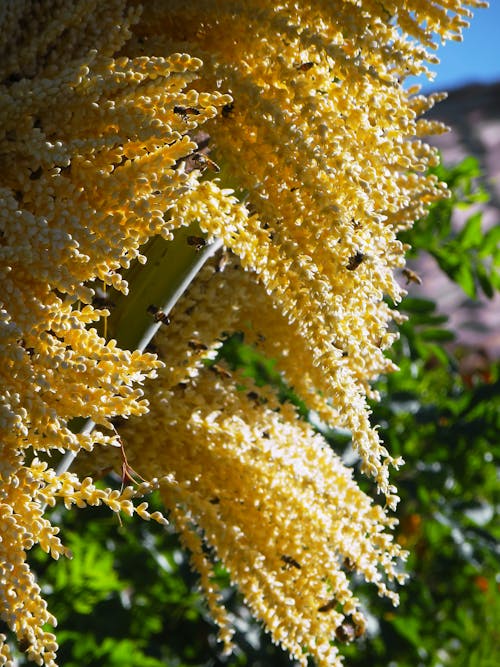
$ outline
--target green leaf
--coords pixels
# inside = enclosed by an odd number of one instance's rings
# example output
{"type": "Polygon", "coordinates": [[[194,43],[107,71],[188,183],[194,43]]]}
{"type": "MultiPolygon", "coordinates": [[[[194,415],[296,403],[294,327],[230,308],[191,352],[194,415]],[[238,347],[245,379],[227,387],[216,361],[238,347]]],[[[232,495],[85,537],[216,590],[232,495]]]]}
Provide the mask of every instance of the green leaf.
{"type": "Polygon", "coordinates": [[[480,245],[482,240],[482,212],[477,212],[469,217],[465,225],[457,236],[457,241],[459,241],[462,248],[467,249],[480,245]]]}
{"type": "Polygon", "coordinates": [[[480,247],[480,256],[483,257],[487,256],[491,254],[496,250],[497,250],[500,244],[500,225],[496,225],[487,231],[482,240],[480,247]]]}
{"type": "MultiPolygon", "coordinates": [[[[444,366],[449,365],[450,360],[448,355],[446,351],[440,346],[432,343],[430,343],[429,347],[431,352],[438,361],[444,366]]],[[[454,338],[453,332],[446,332],[451,334],[454,338]]],[[[443,342],[442,340],[438,342],[443,342]]]]}
{"type": "Polygon", "coordinates": [[[437,315],[425,313],[420,314],[418,313],[412,313],[409,322],[409,326],[421,326],[423,325],[436,327],[443,324],[447,323],[449,319],[447,315],[437,315]]]}
{"type": "Polygon", "coordinates": [[[419,631],[419,624],[417,619],[413,618],[407,618],[397,617],[392,620],[392,624],[398,633],[406,639],[412,644],[417,647],[421,647],[422,643],[419,631]]]}
{"type": "Polygon", "coordinates": [[[470,179],[479,177],[481,174],[478,158],[471,156],[467,156],[457,165],[451,169],[450,173],[454,174],[457,179],[460,178],[467,177],[470,181],[470,179]]]}
{"type": "Polygon", "coordinates": [[[500,291],[500,272],[494,271],[492,271],[490,275],[490,280],[495,290],[496,291],[500,291]]]}
{"type": "Polygon", "coordinates": [[[487,297],[491,299],[494,295],[494,287],[487,272],[485,268],[481,263],[476,266],[476,272],[477,278],[482,290],[487,297]]]}
{"type": "Polygon", "coordinates": [[[455,334],[451,331],[444,329],[434,328],[426,329],[420,333],[421,338],[425,341],[440,342],[449,342],[455,339],[455,334]]]}
{"type": "Polygon", "coordinates": [[[470,263],[462,262],[454,273],[450,277],[462,288],[466,295],[473,299],[477,296],[476,286],[474,278],[474,274],[470,263]]]}
{"type": "Polygon", "coordinates": [[[406,297],[403,301],[400,307],[401,310],[408,313],[429,313],[434,311],[436,306],[434,302],[427,299],[411,297],[406,297]]]}

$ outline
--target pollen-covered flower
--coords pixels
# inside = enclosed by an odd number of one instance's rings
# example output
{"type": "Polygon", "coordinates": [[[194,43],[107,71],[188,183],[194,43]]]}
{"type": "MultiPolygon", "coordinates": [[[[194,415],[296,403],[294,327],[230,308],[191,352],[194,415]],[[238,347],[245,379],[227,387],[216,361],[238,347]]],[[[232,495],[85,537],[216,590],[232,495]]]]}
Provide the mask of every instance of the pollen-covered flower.
{"type": "MultiPolygon", "coordinates": [[[[373,379],[394,369],[383,353],[395,337],[389,328],[395,315],[384,299],[397,303],[404,294],[393,274],[404,262],[404,248],[396,235],[424,213],[429,203],[445,195],[444,187],[425,171],[437,158],[420,137],[444,128],[419,117],[439,99],[404,86],[407,75],[426,73],[435,39],[458,39],[472,8],[486,4],[478,0],[349,1],[297,3],[158,0],[154,3],[40,0],[35,2],[5,2],[0,14],[0,352],[0,419],[1,615],[37,664],[55,665],[56,641],[44,626],[55,622],[28,567],[27,553],[37,543],[56,558],[67,553],[43,509],[61,500],[67,507],[106,504],[113,510],[165,523],[163,516],[131,501],[158,487],[192,557],[227,648],[232,635],[211,578],[211,556],[222,561],[255,615],[263,621],[273,637],[305,665],[307,651],[322,665],[339,662],[331,639],[363,633],[363,616],[347,579],[352,568],[394,601],[398,598],[387,582],[402,579],[395,566],[401,554],[389,531],[394,522],[357,487],[351,475],[323,440],[268,388],[257,388],[217,364],[207,368],[226,334],[237,332],[272,359],[302,401],[332,427],[348,428],[363,465],[392,509],[398,501],[388,468],[401,462],[386,451],[368,417],[373,379]],[[173,242],[184,227],[191,262],[208,241],[219,239],[235,258],[206,268],[178,304],[170,327],[158,336],[159,357],[118,344],[129,314],[169,321],[145,291],[126,298],[146,263],[155,280],[147,288],[182,292],[168,283],[181,253],[173,242]],[[149,482],[119,490],[96,488],[92,479],[57,468],[56,453],[84,451],[85,465],[96,471],[113,461],[124,480],[135,467],[149,482]],[[131,421],[118,433],[116,416],[131,421]]],[[[0,666],[12,660],[1,635],[0,666]]]]}

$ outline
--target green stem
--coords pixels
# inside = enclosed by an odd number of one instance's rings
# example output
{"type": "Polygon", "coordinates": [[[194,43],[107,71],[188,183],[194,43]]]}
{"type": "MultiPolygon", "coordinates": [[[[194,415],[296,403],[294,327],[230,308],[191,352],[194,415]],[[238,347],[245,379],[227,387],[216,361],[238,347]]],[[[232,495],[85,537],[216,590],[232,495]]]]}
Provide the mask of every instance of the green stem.
{"type": "Polygon", "coordinates": [[[166,241],[158,236],[149,241],[143,252],[148,259],[144,266],[137,262],[123,275],[129,284],[129,292],[127,296],[119,295],[107,321],[108,338],[115,338],[121,348],[143,352],[161,325],[161,321],[156,321],[151,311],[158,310],[168,315],[177,301],[194,279],[206,261],[222,246],[222,242],[218,241],[204,246],[198,250],[188,242],[189,237],[204,238],[198,226],[192,226],[176,230],[173,241],[166,241]]]}
{"type": "MultiPolygon", "coordinates": [[[[166,241],[158,236],[150,240],[143,250],[148,259],[145,265],[136,262],[123,274],[129,285],[129,292],[127,296],[118,293],[107,321],[108,338],[114,338],[122,349],[144,351],[162,324],[153,314],[153,310],[161,311],[166,317],[209,258],[222,247],[222,241],[217,240],[211,244],[195,246],[189,243],[189,237],[203,239],[202,234],[196,222],[188,227],[176,230],[173,241],[166,241]]],[[[57,467],[57,474],[61,474],[69,469],[76,456],[75,452],[67,452],[57,467]]],[[[82,424],[82,420],[78,420],[78,430],[83,434],[90,434],[96,425],[92,420],[88,419],[82,424]]],[[[72,425],[76,426],[77,420],[72,425]]]]}

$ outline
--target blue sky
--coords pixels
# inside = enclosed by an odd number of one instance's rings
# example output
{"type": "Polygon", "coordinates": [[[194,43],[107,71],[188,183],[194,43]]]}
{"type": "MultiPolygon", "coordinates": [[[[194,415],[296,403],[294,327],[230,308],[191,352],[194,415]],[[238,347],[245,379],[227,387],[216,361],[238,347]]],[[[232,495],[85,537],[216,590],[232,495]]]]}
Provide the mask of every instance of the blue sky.
{"type": "Polygon", "coordinates": [[[487,9],[478,9],[474,11],[474,15],[469,29],[465,30],[463,34],[464,38],[463,42],[447,42],[445,46],[439,48],[437,54],[441,61],[441,65],[431,67],[437,72],[435,80],[430,83],[422,81],[423,91],[427,92],[431,90],[449,90],[468,83],[500,81],[500,0],[489,0],[491,6],[487,9]]]}

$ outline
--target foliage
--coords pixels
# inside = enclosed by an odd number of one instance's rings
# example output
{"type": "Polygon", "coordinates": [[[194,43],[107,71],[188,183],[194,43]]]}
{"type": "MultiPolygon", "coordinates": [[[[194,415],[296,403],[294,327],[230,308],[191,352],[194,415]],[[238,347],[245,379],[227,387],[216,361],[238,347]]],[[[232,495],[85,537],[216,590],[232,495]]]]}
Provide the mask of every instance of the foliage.
{"type": "MultiPolygon", "coordinates": [[[[400,327],[400,338],[390,353],[401,370],[378,381],[381,402],[372,404],[374,423],[380,424],[383,438],[392,453],[405,456],[406,464],[397,478],[400,495],[398,540],[412,552],[408,567],[412,579],[401,590],[401,607],[394,611],[360,583],[357,592],[371,609],[368,637],[344,649],[348,664],[357,667],[440,665],[487,667],[498,664],[500,604],[495,576],[499,562],[500,527],[493,517],[498,502],[497,469],[500,422],[500,365],[477,351],[442,345],[454,338],[432,301],[414,297],[406,299],[399,309],[409,317],[400,327]]],[[[74,560],[55,563],[39,549],[36,553],[36,567],[50,594],[50,603],[60,622],[61,663],[68,667],[90,664],[97,667],[236,665],[290,665],[285,654],[271,645],[230,587],[224,593],[237,627],[237,653],[230,659],[222,658],[216,645],[215,632],[196,589],[196,580],[173,532],[156,525],[126,518],[121,527],[105,508],[65,513],[62,524],[74,560]]],[[[439,204],[406,236],[416,250],[429,249],[449,275],[465,289],[463,277],[450,269],[450,256],[456,252],[469,263],[475,294],[482,275],[490,275],[492,288],[497,288],[491,268],[499,253],[492,240],[497,232],[486,234],[472,243],[472,228],[477,229],[476,217],[451,239],[450,215],[459,202],[469,203],[485,197],[474,189],[475,162],[467,160],[452,170],[439,169],[453,192],[452,200],[439,204]]],[[[277,371],[273,361],[260,356],[239,337],[229,339],[219,354],[259,383],[274,384],[282,400],[295,402],[302,417],[310,420],[356,469],[357,463],[345,433],[329,431],[298,400],[277,371]]],[[[227,576],[220,570],[220,582],[227,584],[227,576]]]]}
{"type": "Polygon", "coordinates": [[[453,212],[462,209],[466,209],[475,204],[484,203],[488,198],[487,192],[472,179],[480,175],[478,162],[474,157],[468,157],[452,168],[445,167],[442,163],[431,170],[439,179],[448,183],[451,193],[450,197],[435,204],[425,218],[410,231],[401,235],[402,240],[409,241],[411,245],[409,258],[423,251],[428,252],[437,262],[441,270],[448,275],[451,280],[459,285],[469,297],[476,298],[482,290],[487,297],[491,298],[496,290],[500,290],[500,226],[494,226],[485,233],[482,228],[482,215],[480,209],[473,212],[458,232],[454,229],[453,212]]]}
{"type": "MultiPolygon", "coordinates": [[[[437,313],[434,302],[420,298],[406,298],[400,308],[409,318],[400,327],[400,338],[391,352],[401,371],[378,381],[381,402],[373,405],[375,422],[382,425],[382,435],[390,450],[403,455],[407,462],[397,480],[401,501],[398,512],[400,542],[409,548],[411,555],[408,563],[411,579],[401,592],[401,606],[396,612],[379,609],[377,634],[363,651],[349,650],[350,665],[462,665],[492,666],[499,663],[498,619],[500,611],[498,579],[500,527],[494,519],[498,502],[498,435],[500,427],[500,364],[490,359],[485,351],[442,345],[453,340],[453,333],[446,329],[446,317],[437,313]]],[[[451,218],[454,209],[485,200],[485,192],[476,186],[477,162],[469,158],[450,170],[440,166],[436,171],[447,181],[452,193],[451,198],[432,207],[428,217],[418,223],[409,236],[415,255],[425,249],[436,258],[441,269],[471,296],[476,296],[481,287],[488,297],[498,288],[498,277],[493,268],[498,265],[498,227],[481,235],[481,213],[474,213],[459,232],[452,235],[451,218]],[[455,270],[460,263],[464,270],[455,270]]]]}

